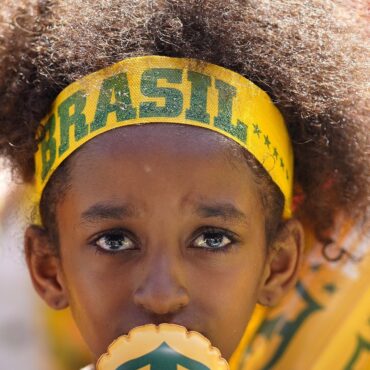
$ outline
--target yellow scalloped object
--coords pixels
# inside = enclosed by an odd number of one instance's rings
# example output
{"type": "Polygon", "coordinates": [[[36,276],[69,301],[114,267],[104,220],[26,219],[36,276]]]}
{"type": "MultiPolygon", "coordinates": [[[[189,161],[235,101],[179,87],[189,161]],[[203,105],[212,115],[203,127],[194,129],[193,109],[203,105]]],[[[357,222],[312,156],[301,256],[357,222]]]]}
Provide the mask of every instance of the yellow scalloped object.
{"type": "Polygon", "coordinates": [[[176,369],[209,370],[228,370],[229,366],[226,360],[222,358],[219,350],[211,345],[210,341],[202,335],[194,331],[189,331],[184,327],[173,324],[161,324],[158,326],[151,324],[132,329],[128,334],[120,337],[113,342],[109,347],[107,352],[101,356],[97,364],[97,370],[130,370],[143,368],[153,370],[176,369]]]}

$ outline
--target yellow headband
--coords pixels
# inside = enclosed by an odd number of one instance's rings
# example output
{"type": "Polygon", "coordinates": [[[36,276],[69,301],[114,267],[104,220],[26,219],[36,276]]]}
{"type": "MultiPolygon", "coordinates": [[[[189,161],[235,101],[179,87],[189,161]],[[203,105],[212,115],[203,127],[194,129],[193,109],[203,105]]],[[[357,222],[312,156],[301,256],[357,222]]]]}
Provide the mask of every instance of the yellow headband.
{"type": "Polygon", "coordinates": [[[127,59],[89,75],[67,86],[58,96],[52,105],[51,112],[41,121],[45,135],[35,156],[37,193],[41,194],[49,178],[62,162],[79,147],[96,136],[115,128],[136,124],[155,123],[167,123],[197,126],[215,131],[235,141],[248,151],[260,162],[285,196],[284,217],[291,217],[293,158],[290,140],[282,116],[266,93],[250,81],[238,74],[222,67],[197,60],[156,56],[145,56],[127,59]]]}

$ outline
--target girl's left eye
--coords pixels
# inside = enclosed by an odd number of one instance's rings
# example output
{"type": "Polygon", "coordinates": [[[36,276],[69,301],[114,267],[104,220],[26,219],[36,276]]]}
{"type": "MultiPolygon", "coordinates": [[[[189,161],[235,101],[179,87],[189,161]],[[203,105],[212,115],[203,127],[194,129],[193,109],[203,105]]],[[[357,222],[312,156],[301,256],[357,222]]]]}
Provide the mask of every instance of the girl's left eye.
{"type": "Polygon", "coordinates": [[[223,231],[205,231],[195,239],[192,244],[192,247],[199,248],[204,248],[210,250],[219,250],[224,249],[232,244],[234,240],[231,236],[229,236],[223,231]]]}
{"type": "Polygon", "coordinates": [[[134,241],[127,236],[123,232],[119,233],[107,233],[97,238],[93,243],[93,244],[99,248],[109,252],[116,252],[126,250],[130,250],[135,249],[135,245],[134,241]]]}

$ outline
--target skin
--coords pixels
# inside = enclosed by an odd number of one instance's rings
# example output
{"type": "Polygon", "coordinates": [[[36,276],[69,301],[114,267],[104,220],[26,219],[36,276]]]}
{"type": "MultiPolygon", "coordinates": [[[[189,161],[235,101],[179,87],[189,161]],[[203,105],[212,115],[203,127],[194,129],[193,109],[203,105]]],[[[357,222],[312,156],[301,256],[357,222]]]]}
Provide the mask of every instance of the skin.
{"type": "Polygon", "coordinates": [[[236,144],[214,133],[197,128],[155,124],[138,127],[129,127],[108,132],[90,141],[73,157],[71,165],[71,187],[57,207],[60,252],[58,256],[52,255],[46,232],[41,228],[33,226],[26,231],[26,250],[28,263],[35,288],[48,304],[58,309],[70,306],[75,320],[96,361],[113,340],[136,326],[151,323],[176,323],[205,334],[228,360],[240,341],[256,303],[272,304],[294,284],[302,250],[302,229],[296,221],[288,221],[267,249],[265,230],[265,212],[261,203],[260,190],[251,171],[236,144]]]}

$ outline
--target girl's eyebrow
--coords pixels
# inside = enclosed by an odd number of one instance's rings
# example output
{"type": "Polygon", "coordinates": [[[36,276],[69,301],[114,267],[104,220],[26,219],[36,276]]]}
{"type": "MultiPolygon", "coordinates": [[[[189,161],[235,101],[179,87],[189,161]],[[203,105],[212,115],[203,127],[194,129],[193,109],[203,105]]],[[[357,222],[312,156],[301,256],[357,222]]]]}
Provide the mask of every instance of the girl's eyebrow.
{"type": "Polygon", "coordinates": [[[110,202],[100,202],[93,205],[86,210],[81,214],[81,218],[82,222],[93,222],[98,221],[102,219],[111,219],[120,220],[124,218],[137,217],[140,215],[138,209],[129,203],[117,204],[110,202]]]}
{"type": "MultiPolygon", "coordinates": [[[[130,203],[117,204],[110,202],[98,202],[90,207],[81,214],[81,221],[84,222],[91,223],[105,219],[111,219],[120,220],[124,218],[130,218],[139,217],[140,213],[138,209],[130,203]]],[[[247,223],[248,218],[243,212],[231,203],[216,202],[211,204],[207,203],[197,205],[194,211],[200,218],[222,218],[223,220],[243,222],[243,223],[247,223]]]]}
{"type": "Polygon", "coordinates": [[[197,215],[203,218],[219,217],[225,220],[237,221],[240,222],[247,223],[248,218],[241,210],[236,207],[231,203],[226,203],[216,202],[218,203],[206,204],[201,204],[195,208],[195,212],[197,215]]]}

